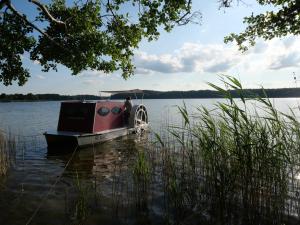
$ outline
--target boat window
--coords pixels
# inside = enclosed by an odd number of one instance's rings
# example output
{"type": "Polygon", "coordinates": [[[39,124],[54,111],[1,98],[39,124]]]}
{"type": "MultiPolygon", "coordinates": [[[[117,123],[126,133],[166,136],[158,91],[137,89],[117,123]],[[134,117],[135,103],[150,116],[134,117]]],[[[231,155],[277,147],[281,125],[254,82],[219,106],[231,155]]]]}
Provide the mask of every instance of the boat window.
{"type": "Polygon", "coordinates": [[[122,111],[122,109],[121,108],[116,106],[117,107],[113,107],[111,111],[112,113],[116,115],[121,113],[122,111]]]}
{"type": "Polygon", "coordinates": [[[109,115],[110,109],[106,107],[102,107],[97,111],[100,116],[106,116],[108,113],[109,115]]]}

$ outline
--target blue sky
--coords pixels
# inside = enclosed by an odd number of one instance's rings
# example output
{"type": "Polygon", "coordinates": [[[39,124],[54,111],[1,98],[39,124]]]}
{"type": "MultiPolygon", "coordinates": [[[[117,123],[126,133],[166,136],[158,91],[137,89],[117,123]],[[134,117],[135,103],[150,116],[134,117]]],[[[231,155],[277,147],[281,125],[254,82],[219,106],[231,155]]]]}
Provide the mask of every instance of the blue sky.
{"type": "MultiPolygon", "coordinates": [[[[225,10],[219,10],[217,0],[205,1],[194,1],[192,9],[201,11],[203,15],[202,25],[188,25],[175,28],[171,33],[162,32],[158,41],[150,42],[144,41],[140,44],[140,48],[136,50],[134,61],[136,68],[136,74],[127,80],[122,79],[119,72],[107,75],[99,71],[84,71],[78,76],[72,76],[70,71],[63,66],[58,66],[58,72],[52,71],[43,74],[38,63],[29,61],[28,56],[24,55],[23,60],[24,64],[30,69],[31,77],[25,85],[20,87],[15,84],[7,87],[0,85],[0,93],[42,93],[77,94],[98,94],[100,90],[113,90],[138,88],[142,89],[166,91],[171,90],[193,90],[208,89],[206,82],[218,83],[218,75],[225,74],[236,76],[246,88],[256,88],[262,85],[266,88],[295,87],[296,85],[293,79],[293,73],[300,77],[300,37],[288,37],[280,39],[275,39],[267,42],[259,40],[256,46],[245,53],[239,52],[234,44],[223,44],[223,37],[232,32],[241,32],[245,26],[242,22],[244,17],[252,13],[256,14],[268,10],[268,8],[260,6],[253,0],[247,0],[247,5],[241,4],[225,10]]],[[[22,4],[17,5],[20,10],[27,10],[31,9],[22,4]]]]}

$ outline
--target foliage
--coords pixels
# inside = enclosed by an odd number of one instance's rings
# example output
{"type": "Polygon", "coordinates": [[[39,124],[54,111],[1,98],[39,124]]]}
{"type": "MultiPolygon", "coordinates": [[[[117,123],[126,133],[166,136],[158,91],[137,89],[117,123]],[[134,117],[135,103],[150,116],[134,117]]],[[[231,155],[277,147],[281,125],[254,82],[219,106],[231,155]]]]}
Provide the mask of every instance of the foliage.
{"type": "Polygon", "coordinates": [[[142,39],[145,38],[150,41],[157,39],[160,34],[160,27],[169,32],[176,25],[184,25],[190,22],[196,22],[201,16],[200,12],[191,13],[191,0],[156,0],[152,1],[140,0],[112,0],[102,1],[98,0],[76,1],[70,4],[63,0],[52,0],[47,6],[36,0],[28,0],[29,7],[37,6],[39,13],[35,18],[34,22],[28,19],[26,15],[16,9],[10,0],[0,0],[0,29],[1,33],[0,50],[0,81],[5,85],[11,85],[13,81],[18,81],[18,85],[24,85],[30,76],[28,70],[23,67],[22,56],[25,52],[30,53],[30,59],[38,62],[42,66],[43,71],[56,70],[57,64],[61,64],[69,68],[74,76],[86,69],[103,71],[108,73],[121,69],[123,78],[127,78],[134,73],[134,67],[132,63],[133,50],[137,48],[142,39]]]}
{"type": "Polygon", "coordinates": [[[10,13],[4,13],[2,16],[0,13],[0,33],[1,37],[0,46],[0,81],[5,85],[9,85],[14,80],[18,80],[19,85],[24,84],[30,75],[28,69],[22,68],[22,56],[25,51],[29,51],[35,44],[34,38],[26,35],[34,30],[24,22],[21,18],[17,17],[10,13]]]}
{"type": "Polygon", "coordinates": [[[159,145],[158,165],[162,167],[160,176],[164,184],[164,190],[167,209],[174,218],[174,221],[186,221],[182,224],[188,224],[189,219],[198,220],[207,220],[202,224],[286,224],[290,214],[300,216],[292,209],[297,203],[290,200],[295,194],[298,182],[296,177],[299,173],[300,147],[300,125],[293,109],[288,113],[282,113],[275,108],[267,97],[255,97],[254,93],[251,98],[246,98],[243,88],[238,80],[230,76],[222,78],[225,88],[210,83],[210,86],[219,91],[226,99],[217,103],[214,109],[208,109],[204,107],[197,108],[198,112],[190,115],[185,105],[179,108],[179,112],[182,117],[183,126],[169,126],[170,134],[163,143],[159,145]],[[229,88],[234,89],[239,93],[239,99],[232,98],[229,88]],[[209,216],[205,216],[207,212],[209,216]]]}
{"type": "MultiPolygon", "coordinates": [[[[281,37],[289,35],[299,35],[300,31],[300,1],[296,0],[257,0],[258,3],[263,6],[270,6],[274,9],[258,15],[252,15],[244,18],[244,22],[248,25],[245,30],[239,34],[232,33],[224,39],[226,43],[230,42],[235,41],[239,47],[240,50],[244,51],[248,49],[249,45],[252,46],[254,45],[257,38],[262,38],[267,41],[276,37],[281,37]]],[[[227,6],[230,6],[231,0],[228,4],[227,6]]]]}
{"type": "MultiPolygon", "coordinates": [[[[132,62],[133,53],[143,38],[150,41],[155,40],[159,37],[162,28],[169,32],[177,25],[184,25],[190,22],[199,23],[202,14],[198,11],[191,13],[192,0],[155,0],[151,1],[141,0],[91,0],[85,1],[81,0],[68,4],[63,0],[53,0],[47,5],[42,4],[39,0],[27,0],[30,7],[37,6],[39,12],[33,20],[29,20],[29,16],[16,9],[10,0],[0,0],[0,81],[5,85],[11,85],[15,80],[20,85],[24,85],[30,76],[28,69],[24,67],[22,57],[25,53],[29,53],[30,59],[40,63],[43,71],[56,70],[57,64],[62,64],[71,70],[73,75],[77,75],[82,71],[88,69],[101,71],[108,73],[120,70],[125,80],[134,73],[134,66],[132,62]]],[[[239,34],[231,34],[225,38],[225,43],[235,41],[241,50],[246,51],[249,45],[254,45],[257,38],[262,38],[266,40],[291,34],[298,35],[300,22],[300,2],[293,0],[256,0],[261,5],[273,6],[273,10],[257,15],[245,17],[244,22],[248,24],[246,30],[239,34]]],[[[235,0],[219,0],[220,7],[230,7],[235,0]]]]}

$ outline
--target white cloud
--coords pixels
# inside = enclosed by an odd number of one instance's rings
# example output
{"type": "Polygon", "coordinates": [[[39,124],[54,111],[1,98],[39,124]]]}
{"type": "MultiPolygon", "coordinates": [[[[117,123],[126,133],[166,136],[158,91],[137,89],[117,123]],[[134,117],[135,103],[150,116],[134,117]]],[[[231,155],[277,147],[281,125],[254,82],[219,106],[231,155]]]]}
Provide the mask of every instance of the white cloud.
{"type": "Polygon", "coordinates": [[[135,64],[137,68],[137,71],[149,71],[165,73],[192,72],[225,72],[232,66],[239,62],[239,57],[240,53],[234,50],[235,47],[229,47],[222,45],[205,45],[193,43],[185,43],[182,47],[173,53],[174,54],[151,55],[144,52],[138,52],[135,56],[135,64]]]}
{"type": "Polygon", "coordinates": [[[37,77],[37,78],[42,80],[46,78],[44,75],[39,75],[41,74],[35,76],[37,77]]]}
{"type": "Polygon", "coordinates": [[[280,55],[275,57],[274,58],[269,67],[269,68],[274,70],[291,67],[298,67],[300,62],[300,52],[297,52],[293,51],[295,52],[291,52],[284,55],[280,55]]]}
{"type": "Polygon", "coordinates": [[[40,61],[36,60],[33,61],[33,62],[35,65],[39,65],[40,63],[40,61]]]}
{"type": "Polygon", "coordinates": [[[294,45],[292,44],[295,44],[295,39],[296,41],[295,37],[291,36],[287,37],[283,42],[283,44],[284,44],[286,48],[289,48],[294,45]]]}
{"type": "Polygon", "coordinates": [[[258,48],[263,48],[263,51],[252,51],[247,57],[243,59],[244,64],[246,64],[254,70],[253,72],[258,69],[261,71],[266,70],[275,70],[277,71],[288,68],[294,68],[299,67],[300,63],[300,39],[295,37],[289,37],[282,40],[280,39],[274,39],[270,41],[266,42],[258,42],[258,46],[264,46],[258,48]]]}
{"type": "Polygon", "coordinates": [[[252,51],[257,54],[259,54],[263,53],[267,50],[268,46],[265,42],[260,41],[258,42],[257,42],[255,46],[249,50],[251,52],[252,51]]]}
{"type": "Polygon", "coordinates": [[[166,73],[204,73],[223,73],[236,71],[252,73],[258,70],[278,70],[290,67],[300,67],[300,39],[295,37],[289,37],[285,39],[274,39],[268,42],[262,41],[258,41],[256,45],[244,53],[240,52],[235,45],[215,44],[186,43],[180,48],[175,51],[171,54],[148,54],[145,52],[138,52],[135,56],[134,63],[137,68],[136,70],[137,74],[150,74],[154,72],[166,73]]]}
{"type": "Polygon", "coordinates": [[[135,63],[138,72],[141,71],[145,71],[149,72],[152,71],[166,73],[170,73],[177,72],[180,68],[181,65],[179,60],[177,57],[170,54],[156,55],[150,55],[146,53],[142,52],[138,52],[135,57],[135,63]]]}
{"type": "Polygon", "coordinates": [[[135,74],[143,74],[144,75],[151,74],[151,71],[147,69],[141,68],[136,68],[135,70],[135,74]]]}
{"type": "Polygon", "coordinates": [[[96,71],[88,70],[86,71],[85,71],[81,73],[80,72],[80,76],[85,77],[105,77],[108,75],[106,74],[102,71],[96,71]]]}
{"type": "Polygon", "coordinates": [[[84,80],[83,83],[87,85],[94,85],[95,83],[95,81],[91,79],[86,79],[88,80],[84,80]]]}
{"type": "Polygon", "coordinates": [[[208,72],[212,73],[216,73],[220,72],[227,71],[231,68],[231,65],[234,65],[234,62],[230,61],[225,61],[218,63],[214,63],[214,64],[207,67],[206,68],[205,70],[208,72]]]}

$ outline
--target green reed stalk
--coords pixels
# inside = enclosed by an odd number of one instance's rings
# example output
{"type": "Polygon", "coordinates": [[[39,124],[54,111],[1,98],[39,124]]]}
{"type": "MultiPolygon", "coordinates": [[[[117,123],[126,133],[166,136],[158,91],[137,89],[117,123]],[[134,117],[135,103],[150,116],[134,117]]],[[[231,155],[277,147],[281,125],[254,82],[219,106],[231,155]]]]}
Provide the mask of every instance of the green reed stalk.
{"type": "Polygon", "coordinates": [[[247,98],[242,86],[238,80],[232,77],[227,76],[222,78],[225,88],[220,87],[210,83],[212,87],[222,93],[227,101],[217,103],[214,110],[209,110],[203,107],[198,107],[198,115],[193,117],[189,114],[185,104],[178,108],[183,120],[183,127],[170,126],[169,133],[175,142],[171,144],[166,143],[160,138],[162,175],[167,204],[175,213],[175,217],[179,215],[183,218],[190,213],[210,208],[212,213],[217,220],[225,223],[239,214],[241,220],[245,222],[261,220],[283,221],[286,216],[287,200],[292,189],[290,184],[294,182],[295,174],[299,171],[300,141],[300,125],[293,110],[290,114],[285,114],[278,111],[266,96],[247,98]],[[261,108],[261,112],[254,112],[249,101],[256,101],[261,108]],[[233,99],[229,88],[235,90],[240,99],[233,99]]]}
{"type": "Polygon", "coordinates": [[[151,177],[150,178],[151,173],[150,164],[148,160],[147,161],[146,153],[143,151],[138,151],[136,161],[134,162],[133,169],[133,175],[136,203],[138,208],[143,208],[147,207],[147,200],[148,198],[150,181],[151,177]]]}
{"type": "Polygon", "coordinates": [[[0,176],[8,174],[7,173],[9,168],[13,163],[15,159],[16,145],[16,141],[10,134],[6,135],[2,133],[0,133],[0,176]]]}
{"type": "Polygon", "coordinates": [[[75,204],[73,215],[74,222],[77,224],[84,224],[84,223],[88,217],[89,213],[89,199],[91,189],[90,186],[87,185],[83,183],[78,174],[78,171],[76,175],[76,179],[74,182],[76,189],[78,194],[76,199],[75,204]]]}

